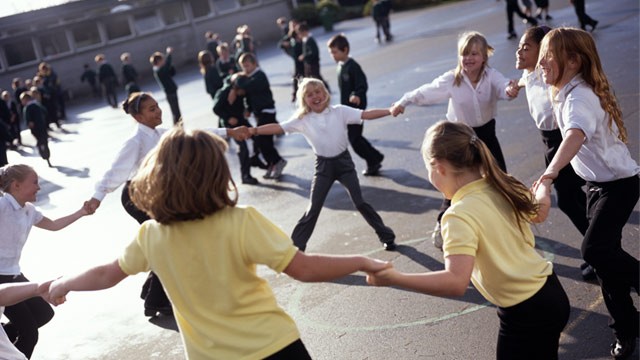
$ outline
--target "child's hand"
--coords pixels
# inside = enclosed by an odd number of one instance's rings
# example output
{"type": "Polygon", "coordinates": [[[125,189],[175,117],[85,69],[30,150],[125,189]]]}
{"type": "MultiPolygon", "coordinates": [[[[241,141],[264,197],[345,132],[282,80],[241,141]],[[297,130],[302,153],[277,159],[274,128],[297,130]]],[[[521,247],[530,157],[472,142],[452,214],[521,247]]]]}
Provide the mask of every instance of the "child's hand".
{"type": "Polygon", "coordinates": [[[95,208],[91,205],[89,201],[85,201],[83,204],[83,206],[81,209],[82,214],[85,215],[92,215],[94,212],[95,214],[95,208]]]}
{"type": "Polygon", "coordinates": [[[390,267],[374,273],[368,273],[366,280],[369,285],[380,286],[384,286],[393,285],[393,276],[398,273],[396,270],[390,267]]]}
{"type": "Polygon", "coordinates": [[[245,126],[241,126],[231,129],[227,129],[227,133],[233,138],[238,141],[243,141],[251,137],[251,135],[249,130],[250,129],[245,126]]]}
{"type": "Polygon", "coordinates": [[[49,287],[47,301],[56,306],[60,305],[66,301],[66,295],[69,291],[65,289],[61,280],[62,279],[56,279],[58,280],[53,281],[49,287]]]}
{"type": "Polygon", "coordinates": [[[361,100],[358,96],[354,95],[351,95],[349,98],[349,102],[354,105],[359,106],[361,102],[361,100]]]}
{"type": "Polygon", "coordinates": [[[518,96],[520,88],[518,85],[518,80],[511,80],[505,90],[506,93],[508,97],[514,98],[518,96]]]}
{"type": "Polygon", "coordinates": [[[375,273],[381,271],[385,269],[392,268],[393,266],[391,262],[379,260],[377,259],[368,259],[362,271],[369,273],[375,273]]]}
{"type": "Polygon", "coordinates": [[[100,205],[101,202],[98,200],[94,198],[91,198],[91,199],[85,202],[85,204],[90,210],[89,214],[91,214],[95,213],[95,212],[100,205]]]}
{"type": "Polygon", "coordinates": [[[298,59],[299,61],[303,61],[304,59],[304,55],[299,55],[298,59]]]}
{"type": "Polygon", "coordinates": [[[391,115],[395,117],[400,114],[403,114],[405,109],[404,106],[403,106],[399,104],[393,104],[390,109],[390,111],[391,115]]]}

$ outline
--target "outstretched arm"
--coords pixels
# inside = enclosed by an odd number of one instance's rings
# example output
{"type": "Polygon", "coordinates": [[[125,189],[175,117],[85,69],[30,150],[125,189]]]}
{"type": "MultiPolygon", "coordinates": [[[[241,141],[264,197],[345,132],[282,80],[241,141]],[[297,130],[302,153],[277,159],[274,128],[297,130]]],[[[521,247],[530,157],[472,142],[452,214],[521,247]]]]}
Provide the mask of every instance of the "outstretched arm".
{"type": "Polygon", "coordinates": [[[29,282],[11,283],[0,284],[0,306],[9,306],[30,298],[38,296],[46,297],[49,287],[53,280],[42,283],[29,282]]]}
{"type": "Polygon", "coordinates": [[[540,182],[545,179],[549,179],[553,180],[557,178],[559,171],[569,164],[571,160],[575,157],[584,142],[586,137],[584,133],[581,129],[574,128],[567,131],[555,155],[542,176],[537,181],[540,182]]]}
{"type": "Polygon", "coordinates": [[[263,135],[273,135],[284,134],[284,130],[282,128],[279,124],[271,123],[273,124],[267,124],[263,125],[253,128],[249,128],[250,133],[252,136],[263,135]]]}
{"type": "Polygon", "coordinates": [[[128,275],[121,270],[117,260],[113,262],[94,267],[74,276],[60,278],[52,283],[49,289],[49,297],[52,304],[57,305],[62,304],[65,300],[66,294],[71,291],[89,291],[106,289],[114,286],[128,276],[128,275]]]}
{"type": "Polygon", "coordinates": [[[361,119],[366,120],[370,120],[377,119],[383,117],[388,116],[392,114],[390,109],[368,109],[370,110],[365,110],[362,112],[361,119]]]}
{"type": "Polygon", "coordinates": [[[71,214],[64,217],[53,220],[45,217],[39,222],[35,226],[46,230],[55,231],[62,229],[73,223],[80,218],[86,215],[92,214],[98,206],[94,206],[88,201],[83,204],[82,208],[75,212],[71,214]]]}
{"type": "Polygon", "coordinates": [[[540,182],[536,181],[533,185],[531,190],[534,194],[535,199],[538,205],[538,211],[536,216],[530,220],[534,223],[540,223],[546,220],[548,216],[550,209],[551,201],[550,194],[552,181],[549,179],[545,179],[540,182]]]}
{"type": "Polygon", "coordinates": [[[297,280],[305,282],[316,282],[327,281],[342,277],[358,271],[371,272],[377,272],[387,268],[392,267],[390,263],[377,260],[362,256],[339,256],[329,255],[307,254],[299,250],[286,268],[285,267],[284,273],[297,280]]]}

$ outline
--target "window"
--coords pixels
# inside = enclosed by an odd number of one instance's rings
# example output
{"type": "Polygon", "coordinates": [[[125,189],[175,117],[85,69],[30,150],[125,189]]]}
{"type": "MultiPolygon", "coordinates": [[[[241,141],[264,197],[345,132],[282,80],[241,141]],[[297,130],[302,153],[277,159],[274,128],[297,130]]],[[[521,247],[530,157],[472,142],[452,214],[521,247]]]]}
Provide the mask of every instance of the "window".
{"type": "Polygon", "coordinates": [[[189,4],[190,4],[193,16],[195,18],[203,17],[208,15],[211,13],[211,9],[208,1],[198,0],[189,0],[189,4]]]}
{"type": "Polygon", "coordinates": [[[23,39],[9,43],[4,45],[4,51],[6,55],[7,62],[9,67],[37,60],[34,48],[30,38],[23,38],[23,39]]]}
{"type": "Polygon", "coordinates": [[[258,3],[258,0],[239,0],[241,6],[246,6],[258,3]]]}
{"type": "Polygon", "coordinates": [[[181,1],[176,3],[171,3],[166,5],[161,8],[161,13],[165,24],[168,25],[185,22],[187,20],[184,11],[181,1]]]}
{"type": "Polygon", "coordinates": [[[163,26],[160,21],[155,12],[147,12],[145,13],[141,13],[134,16],[134,22],[137,33],[144,33],[159,29],[163,26]]]}
{"type": "Polygon", "coordinates": [[[238,1],[234,0],[213,0],[216,10],[220,12],[224,12],[230,10],[235,9],[239,7],[238,1]]]}
{"type": "Polygon", "coordinates": [[[45,57],[70,52],[70,47],[66,36],[64,31],[54,31],[48,34],[41,35],[38,37],[43,56],[45,57]]]}
{"type": "Polygon", "coordinates": [[[102,42],[97,26],[97,22],[86,22],[72,27],[71,30],[76,47],[79,48],[87,47],[93,45],[101,44],[102,42]]]}
{"type": "Polygon", "coordinates": [[[108,41],[109,40],[112,40],[125,37],[132,35],[127,16],[113,16],[115,17],[106,18],[104,23],[108,41]]]}

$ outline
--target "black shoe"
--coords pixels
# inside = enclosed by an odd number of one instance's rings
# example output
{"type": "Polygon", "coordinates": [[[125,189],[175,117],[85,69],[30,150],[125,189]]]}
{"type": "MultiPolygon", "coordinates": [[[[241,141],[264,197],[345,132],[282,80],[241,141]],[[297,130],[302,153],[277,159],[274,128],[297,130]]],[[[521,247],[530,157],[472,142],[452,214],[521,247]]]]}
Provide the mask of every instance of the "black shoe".
{"type": "Polygon", "coordinates": [[[596,28],[598,24],[598,22],[599,21],[595,20],[591,23],[591,32],[593,32],[596,28]]]}
{"type": "Polygon", "coordinates": [[[397,244],[392,240],[393,241],[383,243],[383,246],[384,250],[389,251],[393,251],[397,248],[397,244]]]}
{"type": "Polygon", "coordinates": [[[258,156],[259,155],[255,155],[250,158],[250,166],[255,167],[257,167],[261,169],[268,169],[268,165],[261,160],[258,156]]]}
{"type": "Polygon", "coordinates": [[[615,343],[611,344],[611,349],[610,354],[616,359],[626,359],[630,357],[634,353],[636,346],[636,338],[635,337],[626,340],[616,339],[615,343]]]}
{"type": "Polygon", "coordinates": [[[515,39],[517,36],[518,35],[514,32],[510,32],[507,38],[508,39],[515,39]]]}
{"type": "Polygon", "coordinates": [[[259,184],[258,180],[250,175],[249,175],[242,177],[242,183],[245,184],[251,185],[255,185],[259,184]]]}
{"type": "Polygon", "coordinates": [[[150,317],[154,317],[158,315],[159,314],[167,316],[173,315],[173,312],[172,307],[161,307],[157,308],[153,307],[154,308],[150,307],[149,308],[145,308],[144,313],[145,316],[150,317]]]}
{"type": "Polygon", "coordinates": [[[542,20],[542,15],[541,14],[537,14],[536,17],[536,19],[541,20],[542,20]]]}
{"type": "Polygon", "coordinates": [[[596,274],[595,270],[592,266],[587,263],[584,263],[580,266],[581,270],[581,275],[584,281],[591,281],[596,279],[596,274]]]}
{"type": "Polygon", "coordinates": [[[379,175],[379,170],[380,170],[382,166],[381,162],[376,163],[371,165],[369,165],[366,167],[368,168],[363,171],[363,175],[368,176],[375,176],[379,175]]]}
{"type": "Polygon", "coordinates": [[[553,17],[549,16],[551,15],[546,15],[545,20],[553,20],[553,17]]]}

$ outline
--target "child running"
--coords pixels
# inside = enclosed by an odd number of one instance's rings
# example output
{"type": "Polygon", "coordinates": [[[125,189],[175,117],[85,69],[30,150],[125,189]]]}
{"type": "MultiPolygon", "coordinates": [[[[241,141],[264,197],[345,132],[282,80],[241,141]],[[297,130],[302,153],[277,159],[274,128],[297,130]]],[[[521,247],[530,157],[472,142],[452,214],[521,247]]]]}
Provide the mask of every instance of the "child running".
{"type": "Polygon", "coordinates": [[[583,259],[594,267],[600,284],[605,304],[612,318],[610,325],[617,340],[611,347],[611,355],[618,359],[625,359],[633,354],[639,332],[639,315],[629,291],[631,287],[640,293],[639,260],[622,249],[622,230],[631,215],[640,195],[640,167],[631,156],[626,144],[627,133],[624,125],[621,111],[605,74],[592,36],[585,31],[571,28],[559,28],[550,31],[542,41],[539,58],[539,63],[545,83],[550,85],[550,94],[554,108],[554,116],[563,135],[562,141],[557,152],[538,182],[548,179],[555,180],[559,178],[561,170],[570,163],[577,174],[587,182],[587,216],[589,223],[581,248],[583,259]]]}
{"type": "Polygon", "coordinates": [[[546,181],[538,188],[537,201],[521,182],[500,170],[488,148],[469,126],[458,122],[440,121],[427,130],[422,147],[422,152],[430,182],[453,203],[441,219],[444,247],[445,269],[428,273],[408,274],[390,268],[374,274],[369,274],[368,282],[373,285],[398,286],[436,296],[462,296],[468,288],[470,280],[478,291],[489,301],[497,306],[500,328],[497,344],[496,359],[557,359],[560,334],[568,320],[570,308],[566,294],[553,270],[553,265],[539,254],[534,247],[534,236],[530,227],[530,222],[542,222],[549,212],[550,203],[548,196],[550,181],[546,181]]]}
{"type": "Polygon", "coordinates": [[[310,194],[310,203],[306,211],[293,230],[292,237],[294,244],[303,252],[314,229],[327,195],[333,183],[337,180],[346,188],[353,203],[368,223],[376,232],[385,249],[390,251],[396,249],[395,235],[392,229],[386,226],[375,210],[363,199],[356,170],[348,149],[348,136],[347,125],[352,124],[361,124],[363,120],[373,120],[390,114],[389,109],[378,109],[362,110],[342,105],[330,106],[330,96],[322,81],[314,78],[304,78],[300,83],[297,96],[298,109],[290,120],[282,124],[269,124],[249,129],[252,135],[293,133],[298,132],[303,134],[316,155],[315,171],[310,194]]]}
{"type": "Polygon", "coordinates": [[[112,287],[129,275],[151,270],[158,274],[174,306],[177,323],[188,359],[311,359],[302,341],[295,323],[278,304],[268,282],[256,273],[257,264],[262,264],[304,282],[328,281],[358,271],[375,272],[386,268],[390,264],[361,256],[308,255],[296,249],[289,237],[254,208],[237,205],[237,190],[225,158],[226,143],[218,137],[199,130],[188,132],[180,128],[174,128],[162,138],[158,147],[151,151],[131,184],[133,203],[155,220],[145,222],[119,259],[76,275],[57,280],[50,286],[50,296],[55,305],[63,302],[68,291],[97,290],[112,287]]]}
{"type": "MultiPolygon", "coordinates": [[[[29,166],[21,164],[3,166],[0,171],[0,284],[9,283],[23,283],[29,281],[22,272],[19,264],[22,251],[31,230],[32,226],[51,231],[56,231],[66,227],[85,215],[93,213],[87,203],[80,209],[69,215],[53,220],[43,215],[32,203],[36,201],[37,194],[40,189],[36,172],[29,166]]],[[[12,343],[29,359],[38,340],[38,329],[50,321],[54,314],[50,305],[40,297],[33,297],[16,303],[5,308],[4,315],[11,321],[3,325],[4,329],[12,343]]]]}
{"type": "MultiPolygon", "coordinates": [[[[435,104],[448,100],[447,121],[461,122],[472,127],[479,139],[483,141],[495,158],[500,169],[506,172],[506,165],[500,145],[496,136],[495,125],[495,118],[497,111],[497,101],[512,98],[506,92],[506,88],[511,82],[499,72],[488,65],[488,58],[493,54],[493,49],[482,34],[477,32],[466,32],[461,35],[458,42],[458,63],[456,69],[448,71],[431,82],[403,95],[401,99],[392,105],[391,110],[393,117],[403,113],[407,104],[430,105],[435,104]]],[[[440,218],[450,204],[450,199],[444,199],[437,220],[436,226],[432,235],[434,247],[442,249],[442,238],[440,232],[440,218]]]]}

